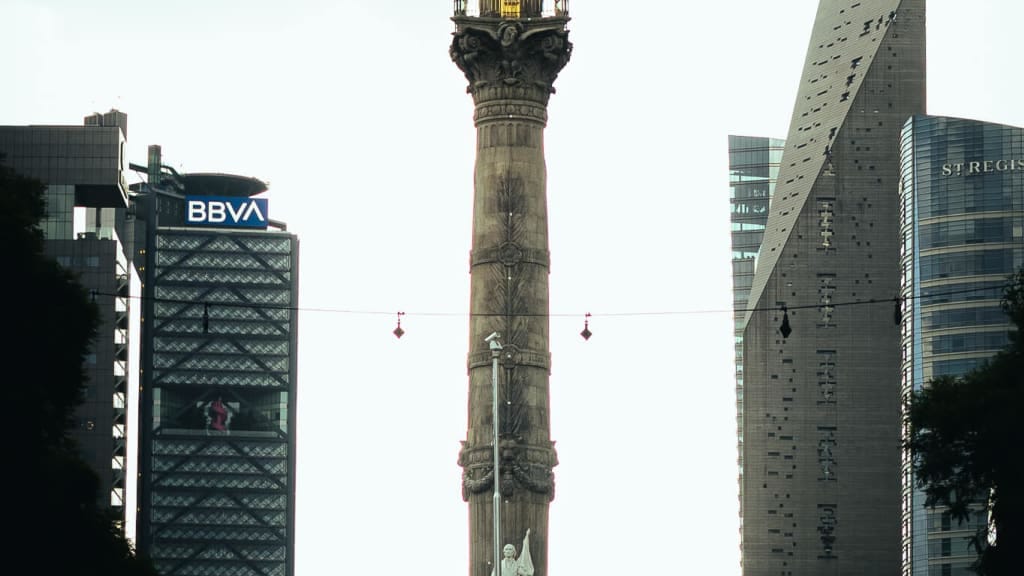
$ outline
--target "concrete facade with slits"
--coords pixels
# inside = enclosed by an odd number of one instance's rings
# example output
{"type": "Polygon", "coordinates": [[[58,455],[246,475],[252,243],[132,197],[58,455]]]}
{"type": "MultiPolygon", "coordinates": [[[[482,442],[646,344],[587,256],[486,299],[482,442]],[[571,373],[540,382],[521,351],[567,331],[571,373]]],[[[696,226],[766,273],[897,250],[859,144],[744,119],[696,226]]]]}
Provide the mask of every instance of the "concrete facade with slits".
{"type": "Polygon", "coordinates": [[[819,6],[752,287],[744,335],[744,402],[743,569],[746,576],[870,574],[895,575],[900,571],[900,505],[899,330],[893,320],[893,303],[899,289],[899,134],[904,121],[925,109],[925,0],[822,0],[819,6]],[[793,333],[784,338],[778,327],[787,314],[793,333]]]}

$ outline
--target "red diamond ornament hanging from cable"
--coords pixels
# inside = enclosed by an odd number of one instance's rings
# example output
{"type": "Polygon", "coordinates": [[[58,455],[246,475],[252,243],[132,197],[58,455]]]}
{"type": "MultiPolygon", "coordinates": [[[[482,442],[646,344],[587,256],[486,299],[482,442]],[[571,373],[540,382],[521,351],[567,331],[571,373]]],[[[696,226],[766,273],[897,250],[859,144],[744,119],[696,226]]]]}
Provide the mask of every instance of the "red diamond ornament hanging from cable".
{"type": "Polygon", "coordinates": [[[591,317],[591,313],[587,312],[585,316],[585,328],[579,333],[587,342],[593,334],[589,328],[589,317],[591,317]]]}
{"type": "Polygon", "coordinates": [[[401,339],[405,332],[401,326],[401,317],[406,313],[402,312],[397,312],[397,325],[393,332],[393,333],[397,339],[401,339]]]}

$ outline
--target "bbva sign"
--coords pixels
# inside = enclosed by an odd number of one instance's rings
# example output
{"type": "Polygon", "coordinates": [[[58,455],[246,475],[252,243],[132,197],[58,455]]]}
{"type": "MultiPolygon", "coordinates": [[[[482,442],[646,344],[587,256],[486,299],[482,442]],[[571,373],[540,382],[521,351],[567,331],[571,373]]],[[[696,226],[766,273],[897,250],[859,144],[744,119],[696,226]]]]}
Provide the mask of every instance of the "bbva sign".
{"type": "Polygon", "coordinates": [[[191,225],[227,227],[258,228],[268,228],[268,199],[206,196],[186,196],[186,222],[191,225]]]}

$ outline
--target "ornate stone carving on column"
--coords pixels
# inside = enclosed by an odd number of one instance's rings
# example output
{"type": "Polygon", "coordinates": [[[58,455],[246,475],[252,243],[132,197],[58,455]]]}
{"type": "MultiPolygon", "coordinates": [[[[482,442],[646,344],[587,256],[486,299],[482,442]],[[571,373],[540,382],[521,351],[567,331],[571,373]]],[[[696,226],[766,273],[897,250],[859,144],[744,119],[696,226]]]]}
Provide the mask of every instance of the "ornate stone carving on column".
{"type": "MultiPolygon", "coordinates": [[[[570,59],[572,48],[565,25],[568,18],[546,18],[535,21],[507,20],[497,23],[474,18],[456,18],[457,28],[450,50],[451,58],[464,73],[469,83],[466,91],[473,95],[480,115],[479,105],[492,100],[526,100],[546,105],[550,94],[556,92],[553,85],[559,73],[570,59]]],[[[498,113],[497,108],[487,108],[491,111],[498,113]]]]}
{"type": "MultiPolygon", "coordinates": [[[[552,469],[557,463],[553,442],[546,446],[532,446],[521,444],[514,439],[501,439],[501,472],[502,478],[501,491],[503,498],[512,498],[520,491],[527,491],[546,496],[549,502],[555,497],[555,481],[552,469]]],[[[469,449],[464,441],[459,457],[459,464],[463,469],[463,481],[462,492],[464,501],[468,502],[472,494],[492,493],[493,489],[493,476],[492,453],[490,446],[480,446],[469,449]]]]}

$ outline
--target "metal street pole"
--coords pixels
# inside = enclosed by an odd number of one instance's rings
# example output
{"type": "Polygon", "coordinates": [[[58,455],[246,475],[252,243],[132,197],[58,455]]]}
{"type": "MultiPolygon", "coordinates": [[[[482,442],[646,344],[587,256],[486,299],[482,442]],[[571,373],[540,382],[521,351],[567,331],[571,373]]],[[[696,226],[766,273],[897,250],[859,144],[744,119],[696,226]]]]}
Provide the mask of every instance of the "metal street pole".
{"type": "Polygon", "coordinates": [[[501,481],[500,470],[500,448],[499,403],[498,380],[499,358],[503,347],[499,341],[500,333],[494,332],[484,340],[489,343],[492,359],[493,431],[493,445],[494,449],[493,474],[494,489],[493,502],[494,564],[493,576],[501,576],[501,558],[502,548],[501,544],[500,515],[501,498],[500,485],[501,481]]]}

